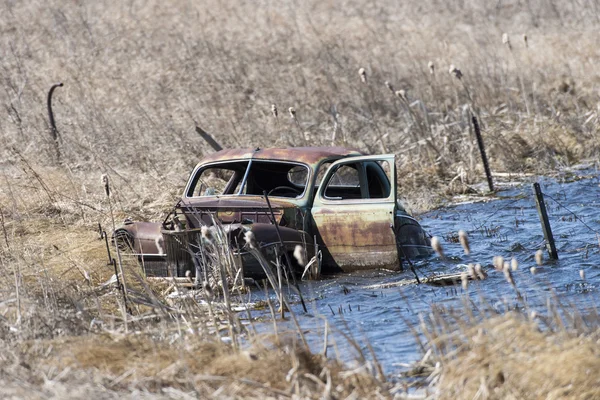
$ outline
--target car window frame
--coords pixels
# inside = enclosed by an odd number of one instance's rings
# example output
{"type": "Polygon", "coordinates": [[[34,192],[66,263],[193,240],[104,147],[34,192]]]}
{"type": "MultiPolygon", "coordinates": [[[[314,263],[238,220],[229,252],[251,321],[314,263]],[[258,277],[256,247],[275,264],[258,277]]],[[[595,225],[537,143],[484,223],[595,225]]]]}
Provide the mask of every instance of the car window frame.
{"type": "MultiPolygon", "coordinates": [[[[251,158],[244,158],[242,159],[237,159],[223,160],[204,164],[200,164],[196,166],[187,181],[183,197],[186,199],[204,199],[212,197],[227,197],[238,196],[236,197],[246,196],[253,197],[262,196],[262,194],[247,194],[243,193],[221,194],[210,195],[206,196],[190,195],[190,193],[196,186],[200,176],[205,170],[220,165],[238,162],[243,162],[250,163],[251,158]],[[192,190],[192,185],[194,182],[194,187],[192,190]]],[[[253,158],[253,163],[270,163],[289,164],[303,167],[307,169],[307,174],[306,183],[302,192],[298,197],[289,197],[273,195],[272,197],[284,199],[295,200],[304,199],[312,186],[311,182],[313,170],[309,164],[296,161],[286,160],[270,160],[253,158]]],[[[290,183],[293,187],[297,187],[297,185],[290,181],[290,183]]]]}

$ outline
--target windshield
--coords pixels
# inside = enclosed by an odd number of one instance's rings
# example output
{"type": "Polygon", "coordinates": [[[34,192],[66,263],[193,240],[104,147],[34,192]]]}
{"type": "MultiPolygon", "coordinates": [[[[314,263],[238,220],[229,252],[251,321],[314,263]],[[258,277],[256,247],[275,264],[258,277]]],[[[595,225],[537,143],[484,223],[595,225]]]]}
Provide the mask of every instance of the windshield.
{"type": "Polygon", "coordinates": [[[186,197],[195,197],[225,195],[262,195],[265,190],[269,196],[293,198],[302,197],[306,189],[310,169],[305,165],[287,162],[267,161],[253,159],[248,171],[249,161],[233,161],[205,166],[196,171],[189,185],[186,193],[186,197]],[[247,172],[247,178],[243,179],[247,172]]]}

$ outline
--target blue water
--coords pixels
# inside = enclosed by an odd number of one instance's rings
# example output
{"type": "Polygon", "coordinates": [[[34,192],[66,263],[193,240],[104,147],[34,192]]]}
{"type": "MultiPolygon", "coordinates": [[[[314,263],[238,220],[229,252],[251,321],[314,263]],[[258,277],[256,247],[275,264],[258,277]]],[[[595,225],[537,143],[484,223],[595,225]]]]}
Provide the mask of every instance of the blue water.
{"type": "MultiPolygon", "coordinates": [[[[517,184],[499,184],[500,190],[493,196],[485,197],[479,196],[458,198],[452,205],[418,216],[423,227],[431,234],[440,237],[447,257],[443,260],[436,256],[418,263],[418,274],[421,278],[435,274],[464,272],[468,263],[480,263],[488,274],[488,279],[471,283],[465,293],[460,284],[448,287],[435,287],[426,284],[368,290],[367,286],[415,278],[412,272],[371,271],[338,276],[301,284],[302,293],[307,301],[308,313],[304,313],[296,295],[289,294],[294,300],[294,311],[310,345],[316,352],[323,348],[325,320],[330,327],[328,355],[347,361],[356,359],[357,354],[347,340],[350,335],[359,345],[368,358],[376,357],[389,375],[401,370],[400,364],[419,360],[422,354],[411,329],[418,329],[421,315],[427,314],[435,304],[461,309],[466,295],[476,302],[483,298],[499,312],[518,305],[516,291],[506,281],[503,273],[493,269],[492,262],[494,256],[503,256],[508,262],[513,256],[519,261],[519,269],[513,274],[517,289],[529,306],[545,313],[547,298],[557,294],[561,302],[583,312],[599,304],[600,268],[600,175],[596,168],[564,172],[553,178],[532,178],[517,184]],[[535,251],[546,248],[531,185],[538,180],[544,193],[559,259],[551,262],[544,250],[544,265],[536,266],[535,251]],[[472,253],[467,257],[457,239],[458,229],[468,231],[472,253]],[[538,273],[532,276],[530,269],[535,265],[538,273]],[[580,276],[580,270],[585,271],[585,281],[580,276]],[[374,355],[368,350],[367,342],[371,345],[374,355]]],[[[294,325],[289,321],[279,323],[280,328],[293,330],[294,325]]],[[[272,323],[257,325],[266,332],[272,330],[272,323]]],[[[266,319],[268,314],[263,310],[254,315],[266,319]]],[[[264,298],[257,290],[253,300],[264,298]]]]}

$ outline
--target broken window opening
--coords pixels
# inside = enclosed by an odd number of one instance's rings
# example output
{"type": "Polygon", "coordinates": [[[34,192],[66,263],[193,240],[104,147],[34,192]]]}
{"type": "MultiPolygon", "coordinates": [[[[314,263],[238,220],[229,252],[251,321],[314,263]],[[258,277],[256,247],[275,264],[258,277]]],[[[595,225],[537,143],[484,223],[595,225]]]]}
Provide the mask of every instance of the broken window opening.
{"type": "Polygon", "coordinates": [[[363,161],[365,162],[342,164],[337,167],[330,176],[327,182],[323,193],[325,198],[331,200],[383,199],[389,198],[391,193],[391,187],[389,176],[390,167],[387,161],[363,161]]]}
{"type": "Polygon", "coordinates": [[[200,169],[196,173],[187,191],[187,197],[221,196],[226,195],[257,195],[262,196],[265,190],[269,196],[279,197],[296,198],[302,197],[306,190],[309,174],[308,166],[294,163],[284,162],[260,161],[253,158],[252,162],[240,161],[210,165],[200,169]]]}

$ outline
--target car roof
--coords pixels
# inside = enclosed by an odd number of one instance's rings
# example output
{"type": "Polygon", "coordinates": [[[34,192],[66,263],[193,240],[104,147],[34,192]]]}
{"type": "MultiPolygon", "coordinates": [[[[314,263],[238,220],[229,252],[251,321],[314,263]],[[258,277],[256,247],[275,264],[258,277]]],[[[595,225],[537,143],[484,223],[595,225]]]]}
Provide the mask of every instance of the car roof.
{"type": "Polygon", "coordinates": [[[315,164],[327,158],[342,158],[350,156],[359,156],[363,154],[356,150],[339,147],[292,147],[288,148],[268,148],[262,149],[258,148],[254,149],[249,148],[243,149],[225,149],[208,155],[203,158],[200,163],[204,164],[212,162],[245,159],[251,159],[289,161],[302,162],[308,164],[315,164]]]}

